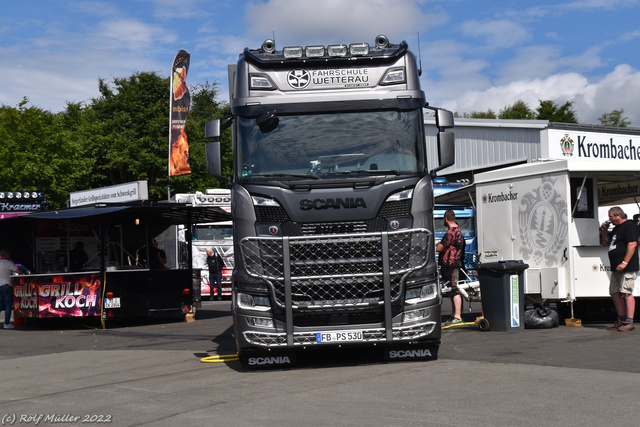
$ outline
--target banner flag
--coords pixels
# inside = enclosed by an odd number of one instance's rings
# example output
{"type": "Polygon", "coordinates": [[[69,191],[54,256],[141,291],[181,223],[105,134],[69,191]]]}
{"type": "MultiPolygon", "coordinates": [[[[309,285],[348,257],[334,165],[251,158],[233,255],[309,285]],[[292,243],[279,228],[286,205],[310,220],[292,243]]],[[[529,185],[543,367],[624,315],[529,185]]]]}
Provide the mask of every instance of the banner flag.
{"type": "Polygon", "coordinates": [[[170,116],[169,166],[169,176],[177,176],[191,173],[191,169],[189,163],[189,151],[188,140],[185,129],[186,120],[190,106],[190,95],[186,81],[190,60],[190,54],[184,50],[180,50],[176,55],[173,62],[171,77],[170,116]]]}

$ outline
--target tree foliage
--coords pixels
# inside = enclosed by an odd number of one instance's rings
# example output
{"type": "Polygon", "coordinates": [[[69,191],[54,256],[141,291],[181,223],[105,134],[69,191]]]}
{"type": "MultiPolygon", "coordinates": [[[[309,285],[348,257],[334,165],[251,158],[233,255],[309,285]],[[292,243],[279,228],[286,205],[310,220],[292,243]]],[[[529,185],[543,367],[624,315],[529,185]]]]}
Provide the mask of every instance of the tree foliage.
{"type": "Polygon", "coordinates": [[[165,199],[168,171],[169,133],[169,78],[162,77],[153,72],[139,72],[127,78],[115,78],[111,86],[100,78],[99,85],[100,97],[92,100],[90,107],[96,119],[93,123],[93,153],[97,161],[95,180],[92,186],[99,187],[140,180],[148,180],[150,199],[165,199]]]}
{"type": "Polygon", "coordinates": [[[573,102],[567,101],[560,106],[551,100],[540,100],[540,103],[537,109],[536,119],[541,120],[547,120],[552,122],[571,123],[577,124],[578,120],[575,112],[573,108],[573,102]]]}
{"type": "Polygon", "coordinates": [[[511,119],[530,120],[535,119],[535,114],[525,102],[520,99],[513,104],[502,109],[499,113],[498,118],[503,119],[511,119]]]}
{"type": "Polygon", "coordinates": [[[496,113],[491,109],[488,109],[488,110],[484,112],[480,111],[474,111],[471,113],[465,113],[464,116],[465,118],[484,119],[496,119],[497,117],[496,113]]]}
{"type": "MultiPolygon", "coordinates": [[[[15,107],[0,105],[0,155],[3,163],[0,169],[0,190],[42,190],[53,208],[65,207],[72,192],[142,180],[148,181],[150,200],[165,200],[169,196],[166,186],[170,185],[171,195],[177,192],[190,192],[218,187],[222,184],[207,175],[205,153],[204,126],[207,121],[222,116],[228,109],[228,105],[217,102],[218,91],[216,85],[207,83],[192,88],[192,103],[186,126],[189,139],[191,174],[168,178],[170,79],[153,72],[139,72],[124,78],[115,78],[111,81],[98,79],[99,96],[84,103],[68,103],[65,110],[55,114],[30,105],[26,98],[15,107]]],[[[226,134],[223,139],[229,175],[231,162],[230,135],[226,134]]]]}
{"type": "Polygon", "coordinates": [[[631,123],[627,117],[623,117],[624,113],[624,109],[619,110],[614,110],[609,113],[605,113],[598,119],[601,125],[605,126],[620,127],[628,127],[631,123]]]}

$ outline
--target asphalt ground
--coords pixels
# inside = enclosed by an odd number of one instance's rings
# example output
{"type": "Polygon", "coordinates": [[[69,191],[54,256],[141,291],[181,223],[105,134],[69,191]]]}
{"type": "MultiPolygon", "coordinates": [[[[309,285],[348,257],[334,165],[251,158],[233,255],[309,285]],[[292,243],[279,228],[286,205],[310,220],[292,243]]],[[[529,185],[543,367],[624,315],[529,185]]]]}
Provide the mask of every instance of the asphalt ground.
{"type": "MultiPolygon", "coordinates": [[[[209,363],[211,356],[235,353],[228,301],[204,302],[194,322],[130,322],[98,329],[96,324],[54,319],[31,322],[13,330],[0,330],[0,422],[4,425],[43,425],[53,423],[72,425],[108,423],[119,426],[175,425],[210,426],[453,426],[528,426],[551,425],[576,426],[629,426],[638,424],[637,394],[640,383],[640,330],[628,333],[607,331],[604,319],[583,319],[583,326],[510,332],[502,331],[480,331],[472,321],[481,313],[465,308],[465,319],[472,324],[444,330],[438,360],[426,362],[383,362],[375,350],[305,352],[294,369],[248,371],[237,361],[209,363]]],[[[445,300],[443,318],[450,304],[445,300]]]]}

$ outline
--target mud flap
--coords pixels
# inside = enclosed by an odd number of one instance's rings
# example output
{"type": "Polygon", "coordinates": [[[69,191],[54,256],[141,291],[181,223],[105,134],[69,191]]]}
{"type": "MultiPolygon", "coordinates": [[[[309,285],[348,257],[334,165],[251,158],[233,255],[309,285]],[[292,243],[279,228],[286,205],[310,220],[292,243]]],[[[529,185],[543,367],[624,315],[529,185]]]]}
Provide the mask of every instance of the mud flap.
{"type": "Polygon", "coordinates": [[[383,356],[385,361],[412,361],[437,360],[438,357],[439,343],[424,343],[422,344],[400,346],[391,346],[383,349],[383,356]]]}

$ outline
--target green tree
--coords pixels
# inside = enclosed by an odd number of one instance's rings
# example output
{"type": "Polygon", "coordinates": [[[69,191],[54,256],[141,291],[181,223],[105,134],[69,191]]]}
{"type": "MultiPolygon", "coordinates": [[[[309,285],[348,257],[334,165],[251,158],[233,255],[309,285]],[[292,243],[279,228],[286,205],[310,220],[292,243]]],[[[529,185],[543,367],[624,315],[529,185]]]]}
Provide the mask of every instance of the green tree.
{"type": "Polygon", "coordinates": [[[32,190],[41,189],[53,208],[66,207],[70,191],[75,191],[79,185],[87,182],[91,175],[93,159],[87,155],[84,141],[76,131],[77,127],[72,112],[78,112],[81,107],[77,104],[69,104],[65,112],[54,114],[36,107],[29,106],[26,97],[16,108],[7,106],[0,107],[0,137],[4,143],[0,146],[0,157],[3,163],[0,169],[0,186],[2,190],[15,190],[19,189],[32,190]]]}
{"type": "Polygon", "coordinates": [[[101,96],[92,100],[90,106],[94,117],[92,153],[96,161],[94,172],[93,187],[101,187],[139,180],[148,180],[150,199],[161,200],[167,197],[169,137],[169,91],[170,79],[153,72],[138,72],[127,78],[114,78],[111,84],[100,78],[98,85],[101,96]]]}
{"type": "Polygon", "coordinates": [[[627,117],[623,117],[624,113],[624,108],[619,110],[614,110],[609,113],[605,113],[598,119],[601,125],[605,126],[620,127],[628,127],[631,123],[627,117]]]}
{"type": "Polygon", "coordinates": [[[501,110],[498,115],[498,118],[503,119],[510,119],[531,120],[535,118],[535,114],[525,102],[520,99],[510,106],[508,106],[501,110]]]}
{"type": "Polygon", "coordinates": [[[496,113],[491,109],[487,109],[489,110],[483,112],[481,111],[474,111],[470,114],[466,113],[464,115],[465,118],[486,119],[496,119],[497,117],[496,113]]]}
{"type": "Polygon", "coordinates": [[[573,103],[569,101],[565,102],[562,106],[558,106],[553,100],[540,100],[540,103],[537,109],[537,114],[535,118],[539,120],[547,120],[552,122],[571,123],[579,123],[575,112],[573,108],[573,103]]]}

